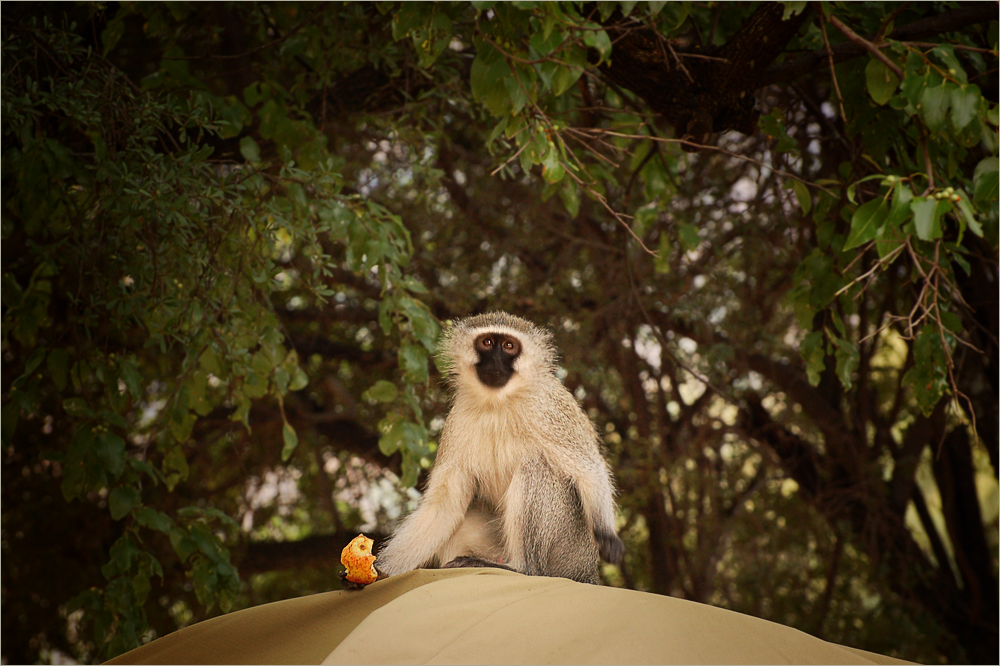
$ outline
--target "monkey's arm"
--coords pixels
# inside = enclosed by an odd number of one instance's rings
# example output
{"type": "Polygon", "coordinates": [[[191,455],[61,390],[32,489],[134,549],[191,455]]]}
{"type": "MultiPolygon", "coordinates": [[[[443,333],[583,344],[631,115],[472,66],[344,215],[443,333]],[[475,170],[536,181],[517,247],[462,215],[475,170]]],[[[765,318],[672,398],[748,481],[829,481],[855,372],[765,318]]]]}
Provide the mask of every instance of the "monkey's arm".
{"type": "Polygon", "coordinates": [[[553,445],[548,447],[549,454],[558,457],[555,467],[569,473],[576,488],[587,524],[592,531],[600,554],[603,559],[614,564],[620,564],[624,554],[624,546],[617,535],[615,520],[615,490],[610,469],[602,453],[599,436],[593,424],[570,393],[560,385],[561,391],[556,391],[558,406],[551,420],[541,419],[541,423],[550,425],[546,436],[553,445]]]}
{"type": "Polygon", "coordinates": [[[567,389],[556,394],[560,396],[559,416],[552,421],[561,425],[547,433],[552,442],[560,444],[549,449],[562,459],[558,467],[571,472],[572,479],[578,493],[586,521],[594,536],[600,555],[604,560],[614,564],[620,564],[624,554],[624,546],[617,535],[615,519],[615,491],[611,471],[604,457],[596,428],[567,389]]]}
{"type": "Polygon", "coordinates": [[[473,497],[474,481],[470,474],[448,460],[442,460],[439,453],[439,460],[432,470],[426,490],[416,510],[406,518],[395,534],[378,555],[376,567],[380,572],[388,576],[399,574],[418,568],[428,563],[454,533],[463,519],[473,497]]]}
{"type": "Polygon", "coordinates": [[[624,546],[617,534],[615,522],[615,511],[614,492],[610,472],[605,462],[598,452],[587,461],[588,472],[575,479],[576,485],[587,522],[591,526],[601,556],[604,560],[613,564],[620,564],[624,554],[624,546]]]}

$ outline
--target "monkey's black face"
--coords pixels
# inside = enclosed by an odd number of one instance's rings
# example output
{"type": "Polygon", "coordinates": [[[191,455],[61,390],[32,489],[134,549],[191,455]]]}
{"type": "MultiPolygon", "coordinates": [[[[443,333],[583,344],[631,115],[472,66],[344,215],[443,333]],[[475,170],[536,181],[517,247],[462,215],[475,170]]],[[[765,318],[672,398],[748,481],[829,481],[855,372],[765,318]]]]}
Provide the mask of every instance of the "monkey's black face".
{"type": "Polygon", "coordinates": [[[485,385],[492,388],[501,388],[506,385],[514,373],[514,363],[521,352],[521,343],[517,338],[499,333],[484,333],[475,339],[475,349],[479,359],[476,365],[476,370],[479,380],[485,385]]]}

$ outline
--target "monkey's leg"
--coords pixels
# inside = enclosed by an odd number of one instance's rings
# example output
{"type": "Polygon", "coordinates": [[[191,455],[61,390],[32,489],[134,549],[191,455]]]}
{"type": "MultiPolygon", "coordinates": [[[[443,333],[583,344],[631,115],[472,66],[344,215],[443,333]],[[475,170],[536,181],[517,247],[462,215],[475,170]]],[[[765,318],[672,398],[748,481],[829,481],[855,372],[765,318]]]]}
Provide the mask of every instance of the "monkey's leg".
{"type": "Polygon", "coordinates": [[[499,561],[504,554],[501,544],[501,537],[495,513],[492,509],[479,501],[474,501],[466,513],[461,525],[437,553],[437,559],[441,566],[463,556],[494,562],[499,561]]]}
{"type": "Polygon", "coordinates": [[[511,567],[529,575],[557,576],[594,584],[601,582],[598,575],[599,557],[597,545],[586,519],[578,491],[570,479],[559,474],[543,459],[536,459],[525,463],[516,473],[504,498],[503,509],[504,530],[511,567]]]}
{"type": "Polygon", "coordinates": [[[459,556],[446,564],[441,568],[497,568],[512,571],[516,571],[508,566],[495,561],[492,561],[470,556],[459,556]]]}

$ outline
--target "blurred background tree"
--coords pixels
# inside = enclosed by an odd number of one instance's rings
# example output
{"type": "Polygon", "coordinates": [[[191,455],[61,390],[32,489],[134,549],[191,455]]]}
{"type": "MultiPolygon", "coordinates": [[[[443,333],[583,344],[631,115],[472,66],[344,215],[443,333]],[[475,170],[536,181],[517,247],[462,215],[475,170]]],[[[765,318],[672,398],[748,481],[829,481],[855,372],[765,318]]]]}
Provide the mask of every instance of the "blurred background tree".
{"type": "Polygon", "coordinates": [[[605,569],[608,583],[710,603],[800,628],[822,638],[913,660],[989,662],[997,653],[997,247],[997,23],[995,3],[130,3],[5,4],[2,17],[3,659],[8,662],[104,658],[220,612],[337,587],[338,550],[360,530],[381,538],[414,502],[448,406],[431,357],[442,323],[471,313],[504,308],[552,328],[563,354],[564,379],[603,431],[619,484],[626,567],[605,569]]]}

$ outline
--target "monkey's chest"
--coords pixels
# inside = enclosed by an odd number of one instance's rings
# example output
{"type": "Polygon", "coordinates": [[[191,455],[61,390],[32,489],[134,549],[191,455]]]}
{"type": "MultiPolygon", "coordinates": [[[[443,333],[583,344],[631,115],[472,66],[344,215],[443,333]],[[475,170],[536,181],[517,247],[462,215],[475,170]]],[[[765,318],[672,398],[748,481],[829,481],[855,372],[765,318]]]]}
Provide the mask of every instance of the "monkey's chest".
{"type": "Polygon", "coordinates": [[[473,470],[477,483],[477,494],[496,508],[501,505],[513,478],[527,461],[539,455],[539,446],[529,435],[504,423],[493,423],[488,421],[480,424],[480,431],[476,438],[475,451],[471,458],[474,462],[473,470]]]}

